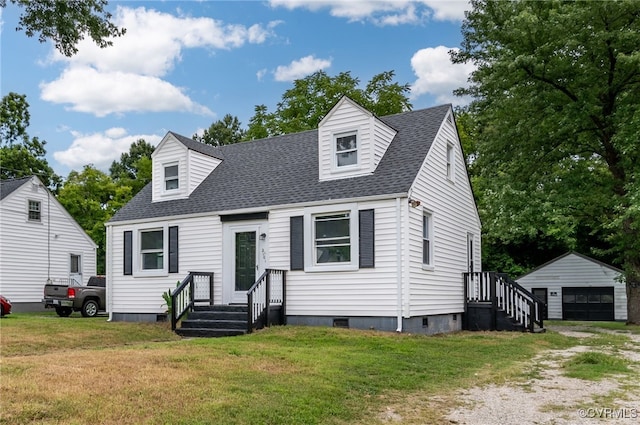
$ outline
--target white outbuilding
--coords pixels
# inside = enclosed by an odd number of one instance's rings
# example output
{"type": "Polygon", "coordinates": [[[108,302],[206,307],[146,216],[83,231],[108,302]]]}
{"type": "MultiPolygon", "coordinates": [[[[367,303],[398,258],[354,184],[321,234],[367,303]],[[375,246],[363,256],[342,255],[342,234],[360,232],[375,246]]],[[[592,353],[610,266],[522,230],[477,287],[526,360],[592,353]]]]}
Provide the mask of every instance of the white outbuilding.
{"type": "Polygon", "coordinates": [[[553,320],[622,321],[627,320],[627,306],[626,287],[623,278],[623,271],[577,252],[571,251],[540,266],[528,273],[516,279],[519,284],[547,303],[547,318],[553,320]]]}

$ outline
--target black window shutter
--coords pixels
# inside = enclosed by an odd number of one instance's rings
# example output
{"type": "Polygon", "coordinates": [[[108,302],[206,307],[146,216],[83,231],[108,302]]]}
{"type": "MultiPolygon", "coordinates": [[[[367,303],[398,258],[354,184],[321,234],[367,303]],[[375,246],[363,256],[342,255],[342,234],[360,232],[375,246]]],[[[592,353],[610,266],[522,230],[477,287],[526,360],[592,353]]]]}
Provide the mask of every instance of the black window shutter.
{"type": "Polygon", "coordinates": [[[304,223],[303,216],[290,217],[290,270],[304,270],[304,223]]]}
{"type": "Polygon", "coordinates": [[[173,226],[169,228],[169,256],[168,254],[169,262],[168,266],[169,268],[169,273],[179,273],[178,260],[178,254],[179,250],[178,243],[178,226],[173,226]]]}
{"type": "Polygon", "coordinates": [[[359,268],[375,268],[374,229],[374,209],[369,210],[363,210],[359,211],[359,268]]]}
{"type": "Polygon", "coordinates": [[[132,255],[133,257],[132,249],[132,231],[124,231],[124,247],[123,270],[123,275],[132,275],[132,255]]]}

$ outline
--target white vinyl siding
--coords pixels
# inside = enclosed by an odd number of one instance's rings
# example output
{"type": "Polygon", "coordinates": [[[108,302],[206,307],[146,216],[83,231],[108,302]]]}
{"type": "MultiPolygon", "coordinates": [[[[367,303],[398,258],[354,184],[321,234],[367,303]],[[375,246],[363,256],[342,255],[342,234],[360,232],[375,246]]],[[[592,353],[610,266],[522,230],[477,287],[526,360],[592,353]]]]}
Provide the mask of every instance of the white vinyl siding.
{"type": "MultiPolygon", "coordinates": [[[[396,222],[399,218],[396,213],[395,200],[358,202],[356,210],[375,209],[375,268],[364,268],[351,271],[333,271],[308,273],[303,271],[287,271],[287,314],[299,316],[356,316],[393,317],[397,316],[398,288],[397,272],[398,266],[396,254],[397,242],[396,222]]],[[[269,215],[270,267],[288,270],[290,258],[289,221],[290,217],[304,215],[304,208],[271,211],[269,215]]],[[[309,249],[309,244],[305,237],[305,250],[309,249]]]]}
{"type": "Polygon", "coordinates": [[[319,180],[327,180],[345,178],[370,174],[375,171],[377,164],[395,135],[395,131],[387,126],[371,114],[350,100],[343,98],[327,115],[320,124],[318,130],[319,156],[319,180]],[[352,165],[341,167],[337,166],[336,149],[336,138],[350,134],[357,134],[357,165],[352,165]]]}
{"type": "Polygon", "coordinates": [[[41,303],[43,287],[49,277],[53,280],[68,279],[71,271],[70,256],[73,253],[81,256],[82,263],[80,267],[83,273],[83,283],[87,283],[89,277],[96,274],[96,245],[52,195],[48,195],[43,187],[34,188],[29,180],[25,184],[0,201],[0,292],[14,303],[41,303]],[[41,213],[41,221],[36,225],[32,222],[28,222],[27,200],[40,201],[41,213]]]}
{"type": "MultiPolygon", "coordinates": [[[[217,216],[172,220],[166,220],[150,223],[135,225],[116,225],[111,227],[110,258],[111,264],[107,266],[111,273],[107,278],[113,312],[118,313],[164,313],[167,307],[163,306],[162,293],[167,290],[175,288],[178,281],[182,281],[187,276],[189,271],[208,272],[214,272],[214,300],[219,304],[222,299],[221,285],[222,279],[222,226],[217,216]],[[165,273],[161,276],[127,275],[123,274],[124,243],[123,238],[124,231],[131,231],[135,234],[144,228],[160,228],[167,229],[172,226],[179,226],[180,252],[179,257],[180,271],[178,275],[165,273]]],[[[165,263],[169,260],[165,257],[165,263]]]]}
{"type": "MultiPolygon", "coordinates": [[[[409,224],[408,265],[410,272],[410,316],[433,314],[461,313],[464,309],[462,274],[468,270],[467,234],[480,235],[480,223],[465,167],[462,161],[454,161],[452,172],[456,181],[456,185],[451,185],[444,171],[446,169],[447,147],[452,146],[455,155],[462,156],[455,126],[448,120],[444,120],[411,190],[411,198],[420,201],[422,205],[414,207],[407,205],[410,217],[409,224]],[[432,217],[431,237],[432,253],[432,268],[425,268],[423,262],[423,218],[426,210],[432,217]]],[[[476,240],[474,247],[474,261],[476,270],[481,270],[480,240],[476,240]]]]}
{"type": "Polygon", "coordinates": [[[187,151],[185,146],[176,141],[171,139],[161,144],[161,148],[156,150],[152,155],[153,161],[153,173],[152,177],[153,185],[153,202],[183,198],[187,196],[187,185],[181,183],[187,181],[187,169],[188,165],[187,158],[187,151]],[[177,166],[178,170],[177,181],[178,179],[178,187],[167,191],[166,186],[166,167],[177,166]]]}
{"type": "Polygon", "coordinates": [[[191,194],[204,180],[222,161],[222,160],[194,151],[190,150],[188,158],[189,168],[188,172],[189,176],[188,184],[189,186],[189,194],[191,194]]]}
{"type": "Polygon", "coordinates": [[[615,320],[622,321],[627,320],[627,306],[626,285],[618,280],[620,273],[614,269],[592,260],[573,253],[571,253],[533,271],[525,276],[518,278],[517,282],[530,291],[535,288],[546,288],[548,301],[548,319],[553,320],[561,320],[563,316],[562,311],[562,287],[614,287],[614,310],[615,320]]]}

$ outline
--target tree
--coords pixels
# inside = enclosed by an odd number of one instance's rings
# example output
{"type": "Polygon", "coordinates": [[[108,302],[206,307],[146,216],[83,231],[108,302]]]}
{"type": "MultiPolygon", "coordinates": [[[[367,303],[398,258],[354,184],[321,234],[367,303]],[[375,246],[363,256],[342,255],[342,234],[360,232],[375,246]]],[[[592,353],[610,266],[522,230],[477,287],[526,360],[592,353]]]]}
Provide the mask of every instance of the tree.
{"type": "Polygon", "coordinates": [[[470,87],[458,92],[474,96],[470,109],[478,121],[478,163],[485,185],[480,196],[491,211],[496,229],[502,229],[504,239],[508,234],[527,233],[532,240],[538,240],[536,232],[575,240],[579,234],[606,235],[604,252],[612,253],[624,268],[628,302],[628,322],[640,324],[640,153],[637,136],[640,128],[640,3],[632,0],[602,2],[564,1],[526,2],[498,2],[487,0],[474,0],[462,28],[464,40],[460,51],[451,53],[455,63],[472,62],[477,66],[470,79],[470,87]]]}
{"type": "Polygon", "coordinates": [[[129,151],[121,154],[120,161],[113,161],[109,170],[111,178],[117,183],[123,185],[132,187],[132,197],[136,194],[147,184],[151,181],[152,175],[152,166],[151,155],[156,148],[142,139],[140,139],[131,144],[129,151]]]}
{"type": "MultiPolygon", "coordinates": [[[[97,45],[102,48],[112,45],[108,37],[120,37],[127,31],[110,22],[112,15],[104,9],[109,2],[102,0],[10,0],[10,2],[23,9],[17,30],[24,30],[27,36],[32,37],[37,34],[40,42],[51,40],[62,55],[71,56],[78,52],[76,45],[88,34],[97,45]]],[[[7,0],[0,0],[0,7],[5,9],[7,0]]]]}
{"type": "Polygon", "coordinates": [[[285,91],[274,113],[268,114],[264,105],[256,106],[256,115],[250,119],[249,136],[259,135],[264,137],[265,132],[270,136],[292,133],[316,128],[321,119],[342,97],[346,95],[370,111],[379,116],[402,112],[411,109],[411,104],[407,96],[411,87],[407,84],[402,85],[392,82],[394,75],[394,71],[388,71],[374,76],[364,89],[359,88],[359,79],[353,76],[348,72],[343,72],[333,77],[322,71],[318,71],[302,79],[295,80],[292,88],[285,91]]]}
{"type": "Polygon", "coordinates": [[[266,105],[256,105],[254,109],[254,116],[250,119],[248,129],[245,135],[245,140],[253,140],[265,138],[274,133],[276,129],[269,129],[269,127],[273,122],[272,114],[268,114],[266,105]]]}
{"type": "Polygon", "coordinates": [[[49,165],[45,157],[46,153],[46,141],[41,141],[36,137],[30,138],[27,132],[30,118],[29,105],[26,99],[26,95],[21,95],[11,92],[2,98],[0,105],[0,178],[5,179],[17,178],[36,175],[42,180],[45,185],[55,192],[62,181],[49,165]]]}
{"type": "Polygon", "coordinates": [[[126,203],[132,196],[132,190],[130,186],[115,183],[110,176],[90,165],[86,165],[81,172],[72,171],[57,195],[58,200],[98,246],[96,255],[97,259],[97,274],[105,274],[105,265],[106,233],[104,223],[110,219],[116,211],[126,203]]]}
{"type": "Polygon", "coordinates": [[[237,117],[235,117],[227,113],[222,120],[218,120],[211,124],[209,128],[204,130],[202,137],[194,133],[192,139],[203,143],[215,146],[219,146],[237,143],[243,141],[247,132],[241,128],[241,124],[237,117]]]}

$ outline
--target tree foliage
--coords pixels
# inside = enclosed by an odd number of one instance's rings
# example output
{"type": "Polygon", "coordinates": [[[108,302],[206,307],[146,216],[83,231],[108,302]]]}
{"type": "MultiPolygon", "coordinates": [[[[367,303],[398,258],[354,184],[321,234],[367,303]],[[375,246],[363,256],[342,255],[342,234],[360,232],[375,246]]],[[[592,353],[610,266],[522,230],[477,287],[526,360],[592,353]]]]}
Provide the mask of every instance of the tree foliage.
{"type": "Polygon", "coordinates": [[[245,139],[246,131],[241,128],[241,124],[237,117],[235,117],[227,113],[222,120],[218,120],[211,124],[209,128],[205,129],[202,136],[194,134],[192,138],[197,141],[214,146],[219,146],[232,144],[240,142],[245,139]]]}
{"type": "Polygon", "coordinates": [[[360,80],[346,71],[332,77],[323,71],[318,71],[302,79],[294,80],[293,87],[285,91],[274,113],[268,113],[264,105],[256,106],[255,115],[251,118],[247,135],[250,139],[298,132],[315,128],[327,112],[345,95],[349,97],[376,115],[381,116],[410,110],[412,106],[408,98],[410,88],[409,84],[402,85],[393,81],[395,73],[391,71],[384,72],[376,75],[367,83],[364,89],[359,87],[360,80]]]}
{"type": "Polygon", "coordinates": [[[118,184],[131,187],[132,191],[132,196],[136,194],[147,184],[151,181],[152,175],[152,165],[151,156],[155,149],[155,147],[147,142],[142,138],[131,144],[128,152],[122,153],[119,161],[113,161],[109,170],[111,178],[118,184]]]}
{"type": "Polygon", "coordinates": [[[37,175],[45,185],[55,192],[62,181],[49,165],[45,157],[46,153],[46,141],[42,141],[35,137],[31,138],[27,131],[30,119],[29,106],[25,95],[10,92],[2,98],[0,105],[0,178],[7,179],[37,175]]]}
{"type": "MultiPolygon", "coordinates": [[[[118,27],[111,22],[112,15],[104,9],[108,4],[107,0],[14,0],[8,1],[23,9],[17,30],[24,30],[27,36],[32,37],[37,34],[40,42],[51,40],[60,53],[66,56],[71,56],[78,52],[77,45],[87,35],[101,48],[112,45],[111,37],[117,37],[123,35],[126,30],[118,27]]],[[[7,0],[0,0],[0,7],[6,7],[7,0]]]]}
{"type": "Polygon", "coordinates": [[[93,240],[98,245],[97,254],[97,274],[105,274],[105,267],[106,234],[104,223],[110,219],[116,211],[132,198],[132,187],[116,183],[110,176],[90,165],[86,165],[81,172],[72,170],[56,198],[93,240]]]}
{"type": "Polygon", "coordinates": [[[637,136],[640,132],[640,4],[634,1],[585,2],[581,1],[502,2],[475,0],[462,28],[464,38],[461,51],[452,53],[453,62],[473,62],[478,68],[472,75],[470,88],[458,92],[474,96],[469,110],[474,116],[478,151],[476,180],[483,220],[489,244],[530,242],[550,251],[559,242],[570,248],[596,246],[589,254],[598,256],[609,254],[624,266],[627,284],[629,320],[640,324],[640,218],[637,194],[640,159],[637,136]]]}

